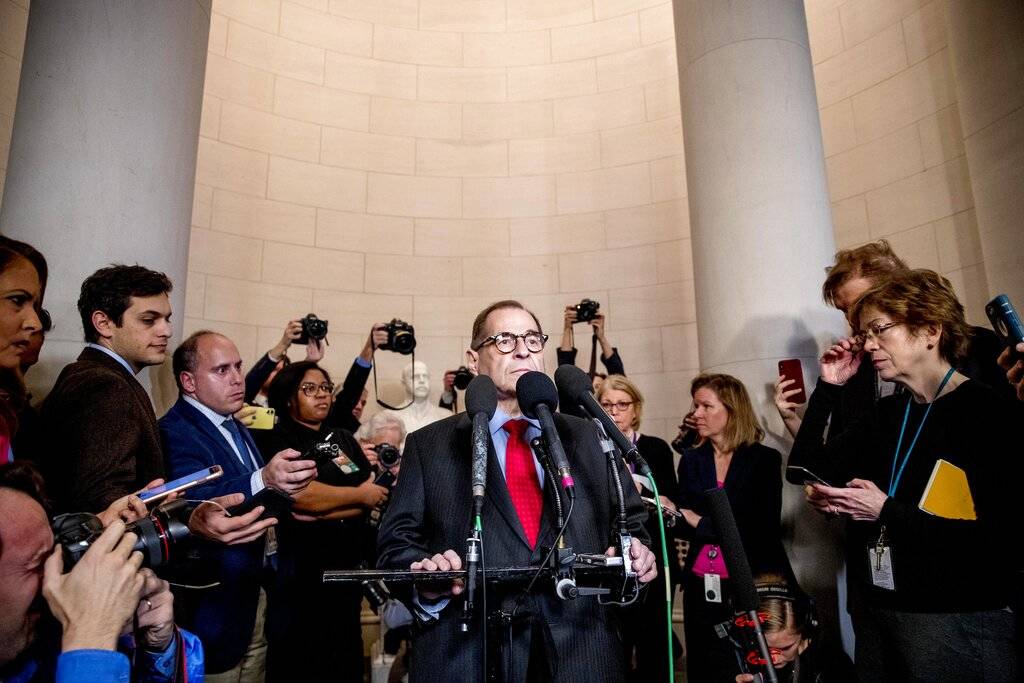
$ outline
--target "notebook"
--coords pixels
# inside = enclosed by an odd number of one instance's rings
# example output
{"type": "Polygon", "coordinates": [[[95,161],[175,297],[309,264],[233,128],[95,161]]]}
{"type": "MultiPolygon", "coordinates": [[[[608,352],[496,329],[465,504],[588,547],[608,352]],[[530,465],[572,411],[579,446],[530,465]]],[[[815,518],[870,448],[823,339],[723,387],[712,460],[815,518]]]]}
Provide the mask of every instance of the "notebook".
{"type": "Polygon", "coordinates": [[[973,520],[977,519],[973,500],[966,475],[963,469],[940,458],[936,463],[919,503],[919,509],[939,517],[950,519],[973,520]]]}

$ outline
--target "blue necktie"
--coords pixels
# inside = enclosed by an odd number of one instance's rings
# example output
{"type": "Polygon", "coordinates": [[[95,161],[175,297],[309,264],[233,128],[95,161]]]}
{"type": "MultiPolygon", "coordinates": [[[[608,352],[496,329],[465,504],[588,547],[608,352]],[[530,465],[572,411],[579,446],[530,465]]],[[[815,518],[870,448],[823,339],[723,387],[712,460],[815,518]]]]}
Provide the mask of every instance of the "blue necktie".
{"type": "Polygon", "coordinates": [[[236,423],[233,418],[228,418],[221,424],[227,429],[231,435],[238,452],[239,457],[241,460],[243,468],[250,472],[256,469],[255,464],[236,423]]]}

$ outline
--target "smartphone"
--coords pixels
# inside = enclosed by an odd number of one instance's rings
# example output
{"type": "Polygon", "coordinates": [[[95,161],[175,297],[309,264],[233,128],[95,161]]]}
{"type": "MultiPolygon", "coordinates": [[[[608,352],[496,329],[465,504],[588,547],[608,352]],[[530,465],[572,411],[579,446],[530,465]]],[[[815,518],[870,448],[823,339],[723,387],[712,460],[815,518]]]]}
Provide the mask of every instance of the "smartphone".
{"type": "Polygon", "coordinates": [[[787,466],[786,471],[786,478],[789,483],[800,485],[804,485],[819,484],[830,487],[833,485],[804,467],[796,466],[787,466]]]}
{"type": "Polygon", "coordinates": [[[222,467],[217,464],[208,468],[200,470],[186,476],[166,483],[160,486],[142,491],[137,494],[144,503],[152,503],[163,499],[170,495],[219,478],[223,473],[222,467]]]}
{"type": "Polygon", "coordinates": [[[247,425],[249,429],[262,430],[269,430],[274,428],[276,420],[275,409],[269,408],[256,407],[251,424],[247,425]]]}
{"type": "Polygon", "coordinates": [[[374,484],[390,489],[394,485],[396,478],[394,474],[389,470],[386,469],[379,474],[378,474],[374,481],[374,484]]]}
{"type": "MultiPolygon", "coordinates": [[[[666,507],[661,508],[666,516],[673,517],[682,517],[682,513],[676,511],[666,507]]],[[[653,498],[642,496],[641,499],[643,502],[651,507],[656,509],[658,504],[653,498]]]]}
{"type": "Polygon", "coordinates": [[[807,397],[805,385],[803,377],[802,366],[800,359],[787,359],[778,362],[778,374],[786,379],[795,380],[795,384],[788,386],[786,390],[798,389],[800,393],[790,396],[788,400],[797,404],[802,404],[807,401],[807,397]]]}
{"type": "Polygon", "coordinates": [[[995,332],[1005,346],[1010,347],[1012,360],[1024,360],[1024,355],[1015,350],[1016,345],[1024,340],[1024,326],[1018,313],[1009,299],[1005,294],[999,294],[986,305],[986,312],[995,332]]]}
{"type": "Polygon", "coordinates": [[[266,519],[270,517],[281,518],[288,516],[294,503],[294,499],[286,493],[276,488],[268,486],[248,498],[242,503],[228,508],[229,514],[234,517],[246,514],[262,504],[264,510],[259,519],[266,519]]]}

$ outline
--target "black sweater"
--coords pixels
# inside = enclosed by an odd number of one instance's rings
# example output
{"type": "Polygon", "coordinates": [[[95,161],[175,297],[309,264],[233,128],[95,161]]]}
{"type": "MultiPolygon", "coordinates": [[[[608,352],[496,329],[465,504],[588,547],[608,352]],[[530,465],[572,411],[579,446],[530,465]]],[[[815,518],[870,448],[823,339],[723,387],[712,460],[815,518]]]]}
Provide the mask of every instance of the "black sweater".
{"type": "MultiPolygon", "coordinates": [[[[893,496],[886,501],[878,522],[849,522],[847,538],[847,560],[851,584],[858,585],[869,604],[907,611],[928,612],[978,611],[1005,607],[1009,602],[1013,568],[1019,566],[1016,535],[1020,515],[1015,493],[1020,484],[1020,445],[1014,437],[1013,406],[983,384],[969,380],[935,401],[893,496]],[[917,509],[936,462],[941,458],[965,470],[978,517],[976,521],[943,519],[917,509]],[[891,545],[895,591],[872,586],[867,547],[878,539],[883,523],[891,545]]],[[[868,479],[888,493],[898,438],[909,396],[906,392],[880,399],[876,411],[867,412],[822,443],[826,422],[840,397],[841,387],[818,380],[788,463],[805,467],[838,486],[854,478],[868,479]]],[[[901,453],[901,461],[927,407],[912,401],[901,453]]]]}

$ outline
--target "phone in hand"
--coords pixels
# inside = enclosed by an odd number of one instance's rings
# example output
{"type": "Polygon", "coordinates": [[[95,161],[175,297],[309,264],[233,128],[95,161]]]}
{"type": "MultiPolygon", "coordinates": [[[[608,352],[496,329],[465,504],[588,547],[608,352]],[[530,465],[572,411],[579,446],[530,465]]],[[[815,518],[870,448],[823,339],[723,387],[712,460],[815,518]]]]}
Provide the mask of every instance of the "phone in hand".
{"type": "Polygon", "coordinates": [[[228,509],[228,513],[233,517],[241,516],[262,505],[264,509],[259,518],[260,520],[272,517],[279,519],[288,516],[294,503],[294,499],[286,493],[274,487],[267,486],[254,495],[250,496],[243,502],[228,509]]]}
{"type": "Polygon", "coordinates": [[[786,478],[789,483],[800,485],[806,485],[819,484],[831,487],[832,485],[824,479],[805,468],[800,466],[787,466],[786,471],[786,478]]]}
{"type": "Polygon", "coordinates": [[[276,420],[275,409],[271,408],[256,407],[252,417],[252,421],[248,426],[249,429],[260,430],[270,430],[274,428],[276,420]]]}
{"type": "Polygon", "coordinates": [[[200,484],[209,482],[223,475],[222,466],[214,465],[198,471],[181,478],[173,480],[157,487],[139,492],[138,497],[145,503],[150,504],[162,500],[171,494],[186,490],[200,484]]]}
{"type": "Polygon", "coordinates": [[[800,359],[788,359],[778,361],[778,369],[779,375],[788,380],[794,380],[795,384],[788,386],[785,391],[798,389],[799,393],[790,396],[788,400],[800,405],[807,401],[807,397],[802,368],[802,364],[800,359]]]}
{"type": "Polygon", "coordinates": [[[1016,345],[1024,341],[1024,326],[1018,313],[1006,294],[1000,294],[991,300],[986,306],[986,313],[997,335],[1006,347],[1011,348],[1011,356],[1014,361],[1024,360],[1024,355],[1015,350],[1016,345]]]}

